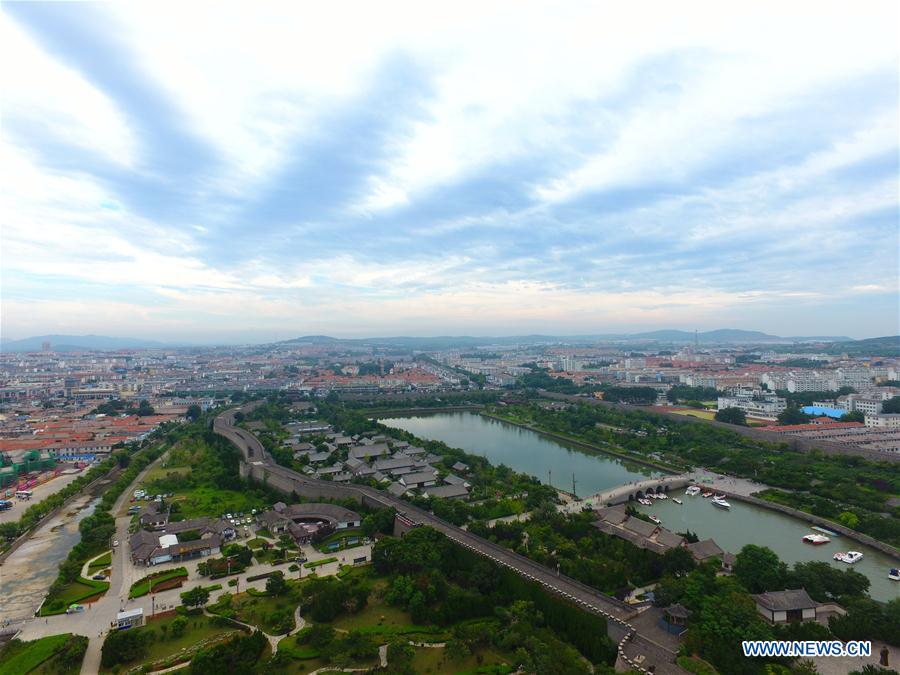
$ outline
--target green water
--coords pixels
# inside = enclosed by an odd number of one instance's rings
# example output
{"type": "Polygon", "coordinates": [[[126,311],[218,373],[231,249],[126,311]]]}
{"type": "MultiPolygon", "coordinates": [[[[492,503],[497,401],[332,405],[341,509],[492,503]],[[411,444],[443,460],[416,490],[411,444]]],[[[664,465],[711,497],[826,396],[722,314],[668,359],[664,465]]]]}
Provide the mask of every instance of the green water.
{"type": "Polygon", "coordinates": [[[569,446],[526,429],[468,412],[452,412],[382,419],[383,424],[403,429],[420,437],[442,441],[450,446],[463,449],[473,454],[484,456],[494,465],[504,464],[517,471],[533,475],[542,481],[571,492],[573,473],[576,480],[576,494],[585,496],[629,482],[660,475],[660,472],[607,455],[588,454],[574,446],[569,446]]]}
{"type": "MultiPolygon", "coordinates": [[[[485,457],[494,464],[505,464],[515,470],[533,475],[547,484],[551,471],[553,485],[571,491],[573,472],[576,479],[576,493],[583,496],[660,473],[602,454],[589,454],[526,429],[468,412],[455,412],[382,419],[382,423],[408,431],[422,438],[434,439],[485,457]]],[[[842,537],[833,537],[831,543],[821,546],[812,546],[801,542],[802,536],[813,532],[805,522],[777,512],[732,500],[730,511],[720,510],[701,497],[692,498],[681,495],[682,507],[669,500],[654,501],[652,506],[643,509],[660,517],[664,526],[673,531],[691,530],[703,538],[713,538],[724,550],[736,552],[747,543],[769,546],[787,563],[823,560],[842,570],[851,566],[831,560],[836,551],[858,550],[864,554],[864,559],[851,567],[871,579],[870,593],[874,599],[886,601],[899,597],[900,583],[887,579],[888,568],[900,566],[900,562],[876,550],[842,537]]]]}

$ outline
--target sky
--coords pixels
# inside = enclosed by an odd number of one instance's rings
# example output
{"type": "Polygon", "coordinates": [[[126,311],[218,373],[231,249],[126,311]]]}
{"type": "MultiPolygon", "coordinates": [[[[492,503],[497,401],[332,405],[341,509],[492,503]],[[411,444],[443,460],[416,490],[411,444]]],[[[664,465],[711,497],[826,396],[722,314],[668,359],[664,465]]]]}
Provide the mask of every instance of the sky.
{"type": "Polygon", "coordinates": [[[900,4],[893,2],[638,2],[270,3],[193,1],[113,3],[4,2],[0,38],[3,61],[0,265],[0,327],[4,340],[44,334],[98,334],[200,342],[266,341],[300,336],[591,334],[662,329],[744,328],[784,335],[880,336],[899,333],[898,284],[900,4]]]}

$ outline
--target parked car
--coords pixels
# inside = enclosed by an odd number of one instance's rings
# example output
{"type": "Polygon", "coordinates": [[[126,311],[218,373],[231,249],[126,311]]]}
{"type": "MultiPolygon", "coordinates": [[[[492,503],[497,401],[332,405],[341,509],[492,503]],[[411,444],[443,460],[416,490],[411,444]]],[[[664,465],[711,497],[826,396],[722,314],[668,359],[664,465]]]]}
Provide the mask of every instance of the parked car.
{"type": "Polygon", "coordinates": [[[112,547],[117,547],[119,545],[119,541],[118,540],[114,540],[112,545],[114,546],[112,547]]]}
{"type": "Polygon", "coordinates": [[[94,580],[102,581],[106,579],[105,575],[101,573],[100,573],[93,575],[91,578],[94,580]]]}

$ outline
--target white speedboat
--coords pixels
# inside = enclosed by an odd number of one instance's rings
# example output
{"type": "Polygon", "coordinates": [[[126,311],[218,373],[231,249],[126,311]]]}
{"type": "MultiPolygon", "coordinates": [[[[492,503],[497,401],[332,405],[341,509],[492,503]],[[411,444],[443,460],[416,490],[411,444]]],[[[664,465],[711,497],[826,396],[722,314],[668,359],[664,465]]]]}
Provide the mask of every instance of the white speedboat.
{"type": "Polygon", "coordinates": [[[650,520],[656,524],[661,524],[661,521],[657,516],[653,515],[649,515],[650,520]]]}
{"type": "Polygon", "coordinates": [[[839,552],[834,554],[833,559],[842,562],[849,564],[854,564],[862,559],[863,555],[861,552],[853,551],[847,552],[839,552]]]}
{"type": "Polygon", "coordinates": [[[693,485],[688,487],[685,491],[685,496],[695,496],[701,492],[701,488],[697,486],[693,485]]]}
{"type": "Polygon", "coordinates": [[[802,537],[802,541],[809,544],[816,545],[821,545],[829,543],[831,540],[830,538],[820,534],[809,534],[802,537]]]}
{"type": "Polygon", "coordinates": [[[680,499],[676,497],[672,500],[675,504],[682,505],[683,503],[684,502],[680,499]]]}
{"type": "Polygon", "coordinates": [[[711,499],[711,504],[719,508],[726,509],[730,509],[730,505],[723,497],[722,499],[716,498],[711,499]]]}
{"type": "Polygon", "coordinates": [[[889,570],[888,579],[895,581],[900,581],[900,569],[896,568],[892,568],[889,570]]]}
{"type": "Polygon", "coordinates": [[[657,493],[657,498],[661,500],[665,500],[669,498],[668,497],[665,493],[657,493]]]}

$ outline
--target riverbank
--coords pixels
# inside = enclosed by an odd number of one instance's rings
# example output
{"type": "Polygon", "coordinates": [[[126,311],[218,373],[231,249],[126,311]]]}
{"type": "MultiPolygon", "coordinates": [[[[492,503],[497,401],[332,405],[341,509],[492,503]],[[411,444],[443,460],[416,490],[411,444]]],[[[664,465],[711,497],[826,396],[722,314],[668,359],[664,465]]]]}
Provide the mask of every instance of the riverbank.
{"type": "Polygon", "coordinates": [[[759,507],[779,512],[805,522],[828,529],[875,549],[895,559],[900,561],[900,550],[886,543],[877,540],[869,536],[827,519],[780,504],[750,495],[745,495],[724,490],[720,488],[716,488],[718,492],[723,492],[728,498],[752,504],[759,507]]]}
{"type": "Polygon", "coordinates": [[[531,431],[539,435],[555,440],[571,444],[582,449],[638,464],[673,475],[681,474],[684,470],[623,452],[619,452],[598,446],[558,432],[551,432],[529,424],[515,421],[500,415],[480,411],[481,416],[531,431]]]}
{"type": "Polygon", "coordinates": [[[366,410],[366,416],[370,419],[400,417],[408,415],[417,415],[433,413],[462,412],[478,412],[483,410],[485,406],[478,404],[467,405],[432,407],[402,408],[391,408],[366,410]]]}

